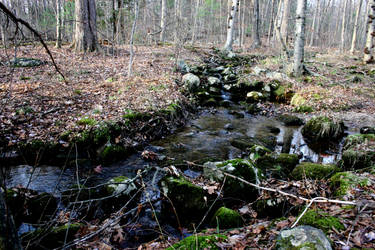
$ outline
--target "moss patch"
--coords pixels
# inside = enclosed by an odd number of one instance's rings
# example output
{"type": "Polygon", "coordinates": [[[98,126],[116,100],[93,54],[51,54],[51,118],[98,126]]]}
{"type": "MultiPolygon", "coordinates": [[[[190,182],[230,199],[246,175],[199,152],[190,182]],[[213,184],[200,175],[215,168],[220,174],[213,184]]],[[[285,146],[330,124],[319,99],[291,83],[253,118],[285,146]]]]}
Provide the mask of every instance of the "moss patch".
{"type": "Polygon", "coordinates": [[[224,207],[220,207],[215,213],[211,220],[211,225],[218,228],[223,229],[239,227],[243,225],[243,221],[240,214],[238,212],[231,209],[224,207]]]}
{"type": "Polygon", "coordinates": [[[357,186],[361,186],[362,187],[371,185],[371,183],[368,178],[358,176],[351,172],[340,172],[333,175],[330,179],[330,185],[335,191],[334,195],[339,196],[343,196],[347,194],[351,191],[349,190],[357,186]]]}
{"type": "Polygon", "coordinates": [[[216,234],[214,235],[204,236],[199,236],[193,235],[186,238],[175,244],[171,247],[167,248],[167,250],[177,249],[180,250],[202,249],[219,249],[219,247],[214,243],[219,242],[221,242],[227,239],[227,236],[216,234]]]}
{"type": "Polygon", "coordinates": [[[317,210],[308,210],[303,216],[300,220],[299,223],[301,225],[309,225],[320,229],[326,233],[334,227],[336,230],[340,231],[345,229],[344,225],[341,223],[339,219],[317,210]]]}
{"type": "Polygon", "coordinates": [[[328,164],[328,165],[313,163],[305,162],[301,163],[295,167],[290,176],[297,180],[301,180],[305,177],[309,179],[324,179],[329,177],[333,174],[338,171],[338,169],[336,165],[328,164]]]}
{"type": "Polygon", "coordinates": [[[116,161],[122,159],[126,158],[126,157],[128,154],[127,150],[122,146],[118,145],[107,145],[103,150],[99,155],[99,156],[103,163],[108,164],[116,161]]]}

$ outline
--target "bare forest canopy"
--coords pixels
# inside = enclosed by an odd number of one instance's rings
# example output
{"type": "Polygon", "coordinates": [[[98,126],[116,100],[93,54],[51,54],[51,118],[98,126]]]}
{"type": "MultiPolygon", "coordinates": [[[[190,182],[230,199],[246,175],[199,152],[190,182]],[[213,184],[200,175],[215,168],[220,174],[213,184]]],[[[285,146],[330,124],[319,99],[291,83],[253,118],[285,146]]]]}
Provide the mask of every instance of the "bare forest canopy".
{"type": "MultiPolygon", "coordinates": [[[[224,44],[226,38],[228,19],[228,13],[233,1],[221,0],[139,0],[139,14],[137,27],[134,34],[134,44],[153,44],[159,42],[170,42],[176,40],[175,28],[179,27],[178,38],[181,43],[193,43],[210,44],[220,46],[224,44]]],[[[353,47],[362,51],[365,45],[369,6],[369,0],[314,0],[307,2],[305,44],[310,46],[329,47],[341,47],[347,50],[352,48],[353,32],[357,33],[353,47]]],[[[234,45],[247,47],[251,46],[256,35],[254,23],[258,23],[260,39],[271,45],[278,45],[277,34],[277,27],[281,26],[281,35],[285,40],[287,46],[293,46],[295,24],[296,0],[260,0],[241,0],[238,7],[238,11],[235,21],[234,45]],[[257,16],[254,8],[258,4],[259,11],[257,16]]],[[[1,0],[1,2],[18,17],[30,23],[34,29],[38,30],[44,39],[50,41],[56,39],[58,6],[60,3],[61,11],[61,38],[63,43],[72,43],[74,39],[75,21],[75,0],[1,0]]],[[[96,21],[98,42],[114,45],[128,44],[131,36],[131,32],[135,15],[135,0],[95,0],[97,20],[96,21]]],[[[21,32],[15,33],[16,25],[8,21],[4,13],[0,13],[1,43],[16,43],[32,41],[36,39],[34,33],[21,26],[21,32]]]]}

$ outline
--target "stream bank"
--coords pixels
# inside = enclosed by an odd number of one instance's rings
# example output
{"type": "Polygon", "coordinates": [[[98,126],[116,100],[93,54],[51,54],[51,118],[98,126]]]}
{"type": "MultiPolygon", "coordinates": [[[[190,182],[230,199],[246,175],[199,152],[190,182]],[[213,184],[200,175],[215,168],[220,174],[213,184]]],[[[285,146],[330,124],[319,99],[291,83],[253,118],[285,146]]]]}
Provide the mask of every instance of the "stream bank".
{"type": "MultiPolygon", "coordinates": [[[[283,229],[291,217],[300,215],[302,205],[297,201],[265,192],[261,193],[253,187],[247,185],[237,179],[232,179],[222,173],[228,173],[255,184],[274,185],[284,190],[304,196],[306,191],[310,197],[321,195],[325,187],[329,187],[325,192],[328,197],[335,196],[334,192],[348,185],[336,176],[336,186],[330,186],[327,181],[336,172],[352,169],[356,159],[366,159],[366,166],[372,167],[373,156],[350,156],[344,165],[338,164],[343,148],[347,151],[373,140],[371,136],[355,135],[343,142],[343,128],[327,118],[322,119],[314,136],[303,136],[302,126],[305,121],[293,116],[262,116],[262,102],[266,100],[277,100],[273,91],[279,89],[280,83],[273,81],[272,85],[264,83],[237,88],[236,78],[228,77],[227,84],[219,83],[220,90],[208,91],[204,79],[211,77],[201,75],[204,90],[197,88],[196,94],[214,96],[207,99],[198,99],[203,107],[198,117],[172,135],[153,142],[149,147],[143,148],[123,161],[94,168],[89,164],[86,170],[75,165],[63,171],[59,168],[51,167],[36,173],[33,167],[18,167],[14,173],[10,172],[8,180],[9,186],[21,185],[29,189],[13,188],[8,191],[8,198],[18,204],[25,199],[28,210],[19,212],[18,222],[24,231],[32,235],[23,235],[23,239],[28,242],[37,235],[43,234],[50,238],[54,236],[60,239],[52,243],[63,244],[61,234],[68,235],[67,240],[73,240],[75,232],[92,237],[80,247],[103,247],[103,241],[95,241],[95,229],[103,229],[105,233],[103,237],[119,248],[134,247],[158,238],[160,234],[176,238],[188,236],[193,230],[192,222],[199,228],[215,228],[223,230],[248,224],[255,221],[264,220],[251,232],[265,233],[283,229]],[[38,211],[38,205],[32,210],[32,204],[35,200],[49,209],[44,215],[36,214],[40,222],[54,220],[56,227],[46,231],[34,231],[35,219],[22,217],[25,212],[38,211]],[[320,151],[313,150],[310,142],[316,140],[325,145],[327,138],[333,138],[331,147],[325,147],[320,151]],[[301,189],[317,185],[316,178],[325,185],[306,190],[301,189]],[[287,181],[291,178],[295,180],[292,185],[287,181]],[[258,89],[258,94],[247,94],[258,89]],[[106,219],[112,215],[109,226],[106,219]],[[27,190],[36,189],[37,193],[27,190]],[[96,228],[90,232],[89,227],[96,228]]],[[[321,213],[314,209],[308,216],[336,222],[320,229],[327,233],[333,225],[336,230],[344,230],[336,220],[321,213]]],[[[364,188],[371,186],[372,176],[350,176],[350,186],[357,188],[357,182],[364,188]]],[[[224,244],[224,237],[214,235],[209,241],[219,240],[215,243],[224,244]]],[[[33,242],[35,249],[40,245],[51,247],[50,242],[33,242]]],[[[321,226],[306,218],[305,225],[321,226]]],[[[190,91],[195,84],[184,83],[190,91]]],[[[241,228],[234,234],[241,235],[241,228]]],[[[243,61],[238,59],[242,68],[243,61]]],[[[238,70],[236,65],[232,71],[238,70]]],[[[116,159],[112,154],[111,160],[116,159]]],[[[282,95],[289,92],[285,90],[282,95]]]]}

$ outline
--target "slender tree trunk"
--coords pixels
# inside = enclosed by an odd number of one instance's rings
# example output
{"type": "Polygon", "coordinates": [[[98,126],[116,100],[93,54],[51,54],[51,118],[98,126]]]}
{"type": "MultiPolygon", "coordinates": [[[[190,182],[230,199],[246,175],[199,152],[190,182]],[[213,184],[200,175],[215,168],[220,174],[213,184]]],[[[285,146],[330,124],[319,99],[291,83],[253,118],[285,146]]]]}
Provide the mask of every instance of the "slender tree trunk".
{"type": "Polygon", "coordinates": [[[234,34],[234,26],[236,18],[237,12],[238,12],[239,0],[232,0],[232,4],[230,12],[228,17],[227,36],[226,42],[224,46],[224,50],[228,51],[232,51],[233,40],[234,34]]]}
{"type": "Polygon", "coordinates": [[[268,45],[270,45],[271,38],[272,34],[274,18],[274,6],[275,0],[272,0],[271,9],[271,15],[269,25],[267,40],[268,45]]]}
{"type": "Polygon", "coordinates": [[[363,0],[359,0],[359,1],[356,12],[356,17],[353,32],[351,47],[350,52],[352,55],[354,52],[357,38],[357,34],[359,26],[359,22],[360,14],[362,6],[362,4],[363,0]]]}
{"type": "Polygon", "coordinates": [[[259,32],[260,23],[259,14],[259,2],[258,0],[254,0],[254,35],[254,47],[257,48],[260,46],[261,46],[261,42],[259,32]]]}
{"type": "Polygon", "coordinates": [[[76,19],[75,36],[74,46],[76,51],[95,51],[97,48],[97,39],[96,16],[96,11],[95,0],[75,0],[75,15],[76,19]]]}
{"type": "Polygon", "coordinates": [[[131,32],[130,43],[130,56],[128,68],[128,76],[130,77],[132,74],[132,68],[134,56],[133,45],[134,41],[134,37],[137,21],[139,13],[139,7],[138,0],[135,0],[134,5],[135,16],[134,19],[131,32]]]}
{"type": "Polygon", "coordinates": [[[282,21],[281,28],[281,35],[283,39],[285,44],[287,44],[288,38],[288,28],[290,8],[290,0],[284,0],[284,8],[282,21]]]}
{"type": "Polygon", "coordinates": [[[61,0],[56,0],[56,46],[57,48],[61,48],[62,32],[62,19],[61,0]]]}
{"type": "Polygon", "coordinates": [[[371,0],[369,4],[368,22],[368,26],[366,42],[364,52],[364,56],[363,61],[366,63],[373,63],[374,61],[374,54],[373,56],[374,51],[374,47],[375,27],[375,0],[371,0]]]}
{"type": "Polygon", "coordinates": [[[307,0],[297,0],[296,19],[296,32],[295,36],[294,57],[294,72],[295,76],[299,76],[302,75],[303,71],[304,52],[305,34],[305,26],[306,6],[307,0]]]}
{"type": "Polygon", "coordinates": [[[312,30],[310,40],[309,46],[313,46],[315,37],[316,27],[315,29],[317,17],[319,10],[320,0],[317,0],[316,4],[316,8],[314,13],[312,25],[312,30]]]}
{"type": "Polygon", "coordinates": [[[348,3],[349,0],[345,0],[344,5],[344,7],[342,15],[342,19],[341,36],[341,43],[340,50],[343,51],[345,47],[345,38],[346,30],[347,14],[346,16],[348,3]]]}
{"type": "Polygon", "coordinates": [[[276,38],[279,42],[280,40],[279,32],[276,31],[279,29],[280,29],[282,20],[283,12],[283,2],[284,1],[280,0],[279,3],[277,14],[275,20],[274,31],[274,42],[276,38]]]}
{"type": "Polygon", "coordinates": [[[200,0],[196,0],[195,12],[194,19],[193,29],[192,36],[192,43],[194,44],[196,39],[197,27],[198,21],[199,15],[198,17],[199,11],[199,4],[200,0]]]}
{"type": "Polygon", "coordinates": [[[165,41],[166,26],[167,14],[167,0],[162,0],[161,13],[161,26],[160,41],[163,42],[165,41]]]}

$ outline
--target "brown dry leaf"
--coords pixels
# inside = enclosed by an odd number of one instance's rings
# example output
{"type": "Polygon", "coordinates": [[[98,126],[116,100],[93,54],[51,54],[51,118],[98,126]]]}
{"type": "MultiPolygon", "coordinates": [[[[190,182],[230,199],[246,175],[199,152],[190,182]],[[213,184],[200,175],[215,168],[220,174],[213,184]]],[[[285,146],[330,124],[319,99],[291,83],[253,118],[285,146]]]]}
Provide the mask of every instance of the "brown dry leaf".
{"type": "Polygon", "coordinates": [[[101,242],[99,248],[99,249],[106,250],[112,250],[112,247],[107,244],[103,242],[101,242]]]}
{"type": "Polygon", "coordinates": [[[252,230],[252,231],[254,234],[258,234],[265,230],[266,229],[264,225],[258,225],[257,227],[252,230]]]}
{"type": "Polygon", "coordinates": [[[289,221],[288,220],[285,220],[281,221],[276,224],[276,228],[279,229],[285,228],[285,227],[289,225],[289,221]]]}
{"type": "Polygon", "coordinates": [[[124,239],[123,234],[124,232],[122,228],[118,225],[114,228],[116,233],[113,238],[115,242],[122,242],[124,239]]]}
{"type": "Polygon", "coordinates": [[[207,186],[206,188],[209,194],[213,194],[217,188],[217,186],[207,186]]]}

